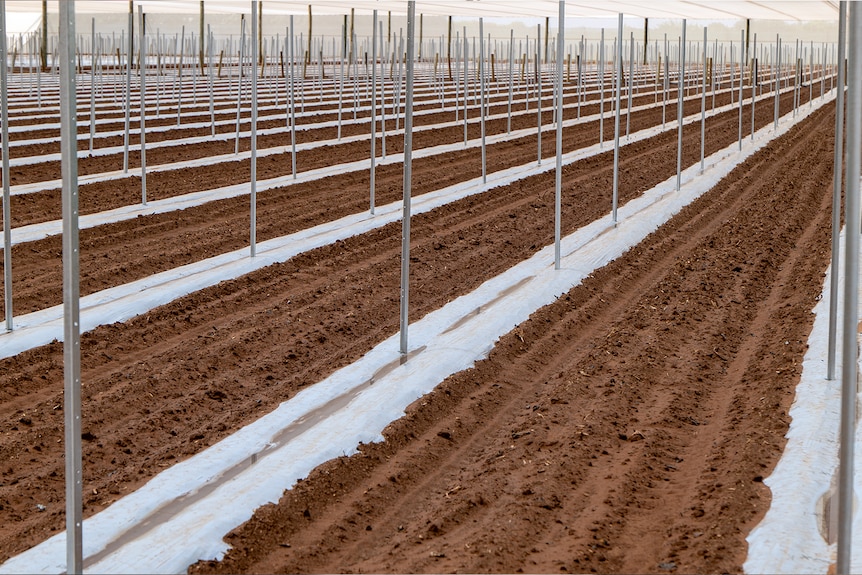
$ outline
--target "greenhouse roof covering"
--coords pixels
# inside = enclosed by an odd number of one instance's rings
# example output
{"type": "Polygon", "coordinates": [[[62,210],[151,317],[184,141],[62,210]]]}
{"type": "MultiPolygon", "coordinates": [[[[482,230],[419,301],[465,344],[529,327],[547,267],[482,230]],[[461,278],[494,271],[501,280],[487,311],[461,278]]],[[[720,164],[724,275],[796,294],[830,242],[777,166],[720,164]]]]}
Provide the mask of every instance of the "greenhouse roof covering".
{"type": "MultiPolygon", "coordinates": [[[[610,17],[622,13],[628,16],[657,18],[722,19],[748,18],[762,20],[808,21],[813,20],[838,20],[838,2],[829,0],[660,0],[649,2],[642,0],[604,0],[594,1],[572,0],[566,2],[566,18],[610,17]]],[[[517,18],[546,17],[557,18],[559,9],[557,0],[416,0],[416,12],[427,15],[517,18]]],[[[316,0],[312,2],[295,0],[262,0],[262,12],[273,14],[307,14],[310,4],[313,14],[346,14],[353,8],[359,13],[369,13],[375,9],[381,12],[406,13],[407,0],[316,0]]],[[[148,13],[199,13],[200,0],[135,0],[135,8],[139,5],[148,13]]],[[[76,0],[76,11],[82,13],[128,12],[129,0],[76,0]]],[[[205,10],[209,13],[250,13],[250,0],[205,0],[205,10]]],[[[6,10],[12,12],[41,12],[41,0],[6,0],[6,10]]],[[[48,11],[58,12],[58,0],[48,0],[48,11]]]]}

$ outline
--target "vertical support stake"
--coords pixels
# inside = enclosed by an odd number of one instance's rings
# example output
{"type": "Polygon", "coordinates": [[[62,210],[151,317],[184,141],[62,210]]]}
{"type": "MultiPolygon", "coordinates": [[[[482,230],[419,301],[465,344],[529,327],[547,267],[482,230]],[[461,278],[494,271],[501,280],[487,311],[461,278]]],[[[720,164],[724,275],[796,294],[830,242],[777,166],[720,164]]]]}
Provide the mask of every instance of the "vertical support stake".
{"type": "Polygon", "coordinates": [[[555,247],[554,268],[559,271],[561,264],[561,210],[562,166],[562,137],[563,115],[563,57],[565,42],[565,0],[559,0],[559,19],[556,56],[557,72],[556,83],[557,87],[556,96],[556,165],[555,182],[555,223],[554,227],[555,241],[555,247]]]}
{"type": "Polygon", "coordinates": [[[76,81],[75,74],[75,0],[65,0],[59,6],[60,101],[61,135],[62,208],[63,218],[62,250],[63,254],[64,358],[64,421],[65,443],[66,523],[66,572],[72,574],[81,573],[83,568],[82,547],[82,493],[80,339],[80,286],[77,165],[76,81]]]}
{"type": "Polygon", "coordinates": [[[409,260],[412,171],[412,144],[413,110],[414,56],[415,0],[409,0],[408,5],[406,69],[406,101],[404,127],[403,199],[402,236],[401,284],[400,313],[400,353],[405,356],[408,351],[409,297],[409,260]]]}
{"type": "MultiPolygon", "coordinates": [[[[841,207],[843,151],[844,119],[844,88],[845,81],[844,66],[839,66],[837,71],[838,77],[838,88],[836,96],[836,114],[833,169],[832,237],[831,246],[830,295],[829,329],[828,346],[827,379],[834,380],[836,367],[838,301],[839,282],[838,277],[841,216],[841,207]]],[[[846,34],[846,1],[842,0],[839,5],[839,33],[838,48],[839,62],[843,61],[845,56],[846,34]]]]}
{"type": "Polygon", "coordinates": [[[843,575],[851,572],[854,465],[854,452],[856,428],[857,367],[858,355],[857,340],[858,328],[860,221],[860,154],[862,150],[862,16],[861,5],[857,2],[850,2],[848,20],[849,41],[847,115],[845,219],[846,237],[842,365],[842,385],[840,416],[838,487],[838,528],[836,573],[843,575]]]}
{"type": "MultiPolygon", "coordinates": [[[[9,153],[8,112],[8,96],[7,92],[8,74],[6,65],[0,65],[0,119],[2,125],[2,174],[3,196],[2,202],[4,237],[4,305],[6,330],[13,331],[13,321],[12,260],[10,190],[9,178],[10,174],[9,153]]],[[[7,59],[7,42],[5,33],[0,33],[0,63],[5,63],[7,59]]],[[[6,30],[5,15],[5,0],[0,0],[0,30],[6,30]]]]}

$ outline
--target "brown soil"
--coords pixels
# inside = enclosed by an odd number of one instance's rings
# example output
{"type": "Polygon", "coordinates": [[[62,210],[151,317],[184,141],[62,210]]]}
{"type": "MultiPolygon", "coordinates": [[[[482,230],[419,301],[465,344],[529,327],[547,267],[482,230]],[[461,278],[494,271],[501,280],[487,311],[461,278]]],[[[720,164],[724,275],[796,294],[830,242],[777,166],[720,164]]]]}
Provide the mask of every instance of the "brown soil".
{"type": "MultiPolygon", "coordinates": [[[[184,210],[91,228],[81,231],[81,294],[84,295],[242,247],[248,243],[249,197],[238,197],[184,210]]],[[[263,241],[368,209],[368,173],[349,173],[265,192],[259,196],[257,210],[257,239],[263,241]]],[[[17,315],[61,303],[62,252],[60,235],[20,245],[12,249],[14,310],[17,315]]],[[[638,193],[675,174],[677,133],[670,131],[659,136],[621,148],[620,189],[629,194],[638,193]]],[[[207,189],[214,182],[225,185],[247,181],[249,161],[148,175],[148,197],[152,199],[207,189]]],[[[470,149],[413,161],[413,192],[416,196],[481,175],[481,150],[470,149]]],[[[140,201],[139,178],[80,186],[80,213],[96,212],[140,201]]],[[[566,168],[564,186],[600,197],[612,187],[612,150],[566,168]],[[592,179],[580,181],[586,171],[592,179]]],[[[13,224],[59,219],[60,190],[12,197],[13,224]]],[[[487,170],[491,172],[527,163],[537,150],[535,135],[487,147],[487,170]]],[[[738,112],[730,111],[708,120],[707,155],[732,143],[737,137],[738,112]]],[[[379,166],[376,175],[376,200],[379,205],[399,200],[402,193],[402,169],[400,165],[379,166]]],[[[566,152],[598,142],[597,122],[570,130],[565,138],[566,152]]],[[[289,174],[290,164],[281,155],[258,159],[257,175],[261,179],[284,175],[285,163],[289,174]]],[[[683,163],[689,165],[699,160],[700,124],[695,122],[684,129],[686,141],[683,163]]],[[[631,125],[633,131],[661,123],[661,109],[636,114],[631,125]]],[[[368,143],[339,146],[339,160],[362,158],[368,143]]],[[[425,132],[427,145],[451,142],[454,136],[446,129],[425,132]]],[[[334,154],[328,148],[308,152],[318,166],[328,165],[334,154]]],[[[774,115],[771,105],[757,107],[757,128],[769,123],[774,115]]],[[[554,155],[554,138],[544,137],[543,150],[545,157],[554,155]]],[[[579,211],[585,196],[567,197],[571,211],[579,211]]],[[[538,177],[545,189],[553,188],[553,172],[538,177]]],[[[605,122],[605,142],[613,141],[613,122],[605,122]]],[[[791,110],[792,95],[787,93],[782,100],[783,111],[791,110]]],[[[595,204],[596,215],[608,205],[595,204]]]]}
{"type": "MultiPolygon", "coordinates": [[[[235,139],[194,144],[182,144],[146,150],[148,166],[235,153],[235,139]]],[[[315,128],[304,129],[303,124],[337,120],[337,114],[323,114],[297,121],[296,144],[337,139],[337,127],[315,128]]],[[[42,162],[39,168],[13,168],[10,174],[10,185],[60,179],[60,161],[42,162]]],[[[414,135],[414,148],[461,141],[463,137],[463,124],[454,127],[438,128],[430,132],[420,132],[414,135]]],[[[79,176],[123,169],[123,153],[79,159],[79,176]]],[[[192,137],[210,136],[210,128],[188,129],[180,127],[170,131],[148,133],[145,140],[149,143],[192,137]]],[[[15,147],[10,152],[11,157],[27,157],[59,152],[59,142],[15,147]]],[[[531,99],[528,114],[513,114],[511,130],[535,128],[537,122],[536,101],[531,99]]],[[[454,122],[456,116],[450,111],[416,116],[413,126],[418,127],[454,122]]],[[[365,141],[360,144],[339,146],[339,156],[348,161],[367,157],[370,152],[370,142],[365,141]]],[[[290,132],[286,131],[278,134],[258,136],[258,149],[290,145],[290,132]]],[[[401,138],[391,136],[397,124],[387,109],[387,153],[399,153],[402,149],[401,138]]],[[[298,170],[303,171],[330,164],[314,162],[319,153],[298,153],[298,170]]],[[[342,127],[342,137],[366,135],[370,138],[370,124],[353,125],[345,123],[342,127]]],[[[508,126],[506,120],[486,121],[486,135],[503,134],[508,126]]],[[[471,108],[468,116],[472,121],[468,129],[468,138],[475,139],[480,137],[480,126],[475,121],[479,113],[471,108]]],[[[97,139],[96,148],[123,145],[123,137],[116,136],[97,139]]],[[[601,105],[597,99],[581,105],[581,116],[597,114],[601,105]]],[[[543,122],[548,125],[552,120],[552,101],[546,97],[543,101],[543,122]]],[[[653,103],[654,96],[639,96],[632,101],[635,107],[653,103]]],[[[506,104],[490,105],[488,115],[507,113],[506,104]]],[[[140,167],[140,154],[132,151],[129,156],[129,167],[134,168],[140,167]]],[[[284,127],[284,120],[276,122],[260,122],[260,129],[284,127]]],[[[667,108],[667,120],[676,118],[676,105],[669,100],[667,108]]],[[[382,125],[377,125],[377,154],[382,154],[382,125]]],[[[730,102],[730,94],[716,96],[716,107],[730,102]]],[[[239,151],[250,150],[250,138],[240,138],[239,151]]],[[[564,119],[577,118],[577,108],[566,109],[564,119]]],[[[217,126],[218,133],[234,133],[235,126],[217,126]]],[[[613,124],[605,121],[606,138],[613,138],[613,124]]],[[[280,158],[279,163],[283,173],[289,174],[290,165],[280,158]]],[[[88,149],[89,140],[82,140],[77,144],[80,150],[88,149]]],[[[606,97],[604,108],[606,112],[612,109],[611,97],[606,97]]],[[[137,135],[131,134],[130,144],[139,144],[137,135]]],[[[569,107],[576,99],[567,96],[565,104],[569,107]]],[[[655,116],[656,110],[634,114],[655,116]]],[[[687,113],[693,113],[695,106],[689,102],[687,113]]],[[[523,111],[523,104],[513,108],[513,112],[523,111]]],[[[246,120],[241,129],[247,131],[250,125],[246,120]]],[[[567,130],[573,132],[583,129],[579,127],[567,130]]],[[[708,96],[708,110],[711,106],[711,97],[708,96]]],[[[44,136],[58,137],[56,132],[44,136]]],[[[459,111],[459,117],[463,122],[463,113],[459,111]]],[[[28,132],[28,138],[33,137],[32,132],[28,132]]],[[[403,129],[403,119],[399,124],[403,129]]]]}
{"type": "Polygon", "coordinates": [[[770,491],[761,483],[781,455],[791,402],[829,255],[830,181],[831,112],[824,111],[754,157],[642,243],[501,339],[488,359],[448,379],[385,430],[386,442],[361,446],[358,454],[328,462],[225,539],[234,547],[222,563],[200,562],[190,572],[602,572],[607,573],[740,572],[746,555],[746,535],[768,509],[770,491]]]}
{"type": "MultiPolygon", "coordinates": [[[[387,441],[325,465],[230,537],[237,548],[222,565],[198,565],[196,570],[283,571],[738,571],[745,556],[745,534],[768,506],[768,490],[759,482],[779,456],[812,308],[828,258],[828,195],[831,113],[826,109],[761,153],[656,234],[502,339],[488,361],[451,378],[386,430],[387,441]]],[[[168,466],[209,446],[361,355],[397,330],[400,225],[396,223],[179,299],[129,322],[101,327],[82,337],[85,515],[92,515],[168,466]]],[[[553,237],[553,174],[473,196],[413,219],[411,318],[417,319],[537,251],[553,237]]],[[[0,561],[63,529],[62,345],[55,343],[0,361],[0,561]]],[[[82,294],[245,245],[248,199],[239,199],[82,232],[82,294]]],[[[367,201],[367,174],[348,175],[266,193],[258,207],[259,239],[267,239],[361,210],[367,201]]],[[[59,237],[13,249],[16,314],[60,303],[59,237]]],[[[608,212],[612,151],[567,167],[564,174],[564,234],[608,212]]],[[[622,149],[620,195],[624,202],[675,173],[675,133],[622,149]]],[[[480,174],[477,151],[414,162],[414,193],[419,194],[480,174]]],[[[536,153],[529,139],[489,149],[489,171],[521,163],[536,153]]],[[[736,112],[711,120],[706,153],[736,140],[736,112]]],[[[377,193],[381,203],[399,199],[401,169],[380,168],[377,193]]],[[[699,125],[686,129],[686,165],[699,157],[699,125]]],[[[241,171],[231,165],[208,167],[208,183],[241,171]]],[[[595,128],[570,134],[574,149],[597,139],[595,128]]],[[[32,210],[34,222],[50,219],[53,199],[32,210]]],[[[638,120],[637,129],[660,122],[661,110],[638,120]]],[[[760,106],[758,126],[772,121],[772,106],[760,106]]],[[[106,185],[93,205],[115,204],[106,185]]],[[[165,178],[162,194],[184,181],[165,178]]]]}

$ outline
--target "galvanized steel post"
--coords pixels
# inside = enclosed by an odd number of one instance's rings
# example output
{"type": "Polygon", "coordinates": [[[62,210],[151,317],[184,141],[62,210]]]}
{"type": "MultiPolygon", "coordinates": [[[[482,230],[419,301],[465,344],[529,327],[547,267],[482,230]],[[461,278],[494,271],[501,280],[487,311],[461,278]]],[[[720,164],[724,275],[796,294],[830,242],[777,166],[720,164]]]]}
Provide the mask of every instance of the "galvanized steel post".
{"type": "Polygon", "coordinates": [[[680,67],[678,91],[677,117],[678,125],[677,167],[676,190],[679,191],[681,187],[682,155],[683,125],[684,91],[685,65],[686,22],[684,18],[682,24],[682,33],[680,47],[680,67]]]}
{"type": "Polygon", "coordinates": [[[620,125],[622,74],[622,64],[623,43],[622,39],[623,29],[623,13],[618,14],[618,28],[615,64],[614,76],[616,79],[615,115],[614,155],[613,170],[612,211],[612,221],[616,226],[617,220],[618,196],[619,166],[619,147],[620,125]]]}
{"type": "MultiPolygon", "coordinates": [[[[827,375],[827,380],[835,379],[837,340],[837,327],[839,282],[838,277],[841,216],[841,206],[843,151],[844,119],[844,86],[845,82],[844,65],[839,65],[838,70],[838,87],[836,97],[836,113],[833,166],[832,236],[831,247],[830,298],[827,375]]],[[[839,31],[838,50],[839,62],[843,62],[845,56],[846,34],[846,0],[842,0],[839,5],[839,31]]]]}
{"type": "Polygon", "coordinates": [[[376,134],[377,112],[377,75],[376,71],[377,51],[377,10],[373,10],[372,38],[372,54],[371,73],[372,79],[371,102],[372,106],[371,113],[371,139],[370,162],[370,212],[373,216],[375,212],[375,190],[376,134]]]}
{"type": "Polygon", "coordinates": [[[837,574],[842,575],[850,573],[851,566],[854,466],[854,451],[856,436],[856,414],[858,349],[857,345],[858,327],[860,222],[860,165],[862,146],[862,10],[862,3],[849,2],[849,40],[846,154],[845,237],[846,244],[843,329],[841,415],[839,442],[838,505],[837,574]]]}
{"type": "Polygon", "coordinates": [[[258,43],[253,40],[257,37],[257,22],[258,0],[252,0],[251,5],[252,63],[251,84],[251,116],[250,137],[251,141],[250,176],[250,257],[256,257],[256,236],[257,194],[256,183],[257,137],[257,77],[258,55],[258,43]]]}
{"type": "Polygon", "coordinates": [[[415,0],[409,0],[408,4],[406,74],[406,98],[404,132],[403,194],[402,243],[400,321],[400,353],[405,356],[408,351],[409,299],[409,260],[412,171],[412,145],[413,109],[414,51],[415,6],[415,0]]]}
{"type": "Polygon", "coordinates": [[[82,490],[81,423],[80,294],[77,159],[77,140],[75,58],[75,0],[66,0],[60,3],[59,24],[61,146],[62,200],[63,225],[62,246],[63,257],[64,381],[65,480],[66,488],[66,573],[81,573],[83,568],[82,549],[82,490]]]}
{"type": "Polygon", "coordinates": [[[486,110],[485,104],[486,100],[485,72],[484,59],[483,22],[483,18],[479,18],[479,43],[480,47],[479,64],[480,107],[481,145],[481,154],[482,180],[484,185],[487,181],[486,137],[486,126],[485,122],[486,110]]]}
{"type": "Polygon", "coordinates": [[[703,55],[702,78],[702,87],[701,102],[702,106],[700,154],[700,172],[704,172],[705,150],[705,121],[706,99],[706,79],[707,57],[707,29],[704,25],[703,34],[703,55]]]}
{"type": "Polygon", "coordinates": [[[562,78],[565,29],[565,0],[559,0],[559,20],[557,44],[557,74],[556,83],[557,87],[556,98],[556,162],[555,185],[555,259],[555,269],[559,270],[561,266],[561,215],[562,171],[562,136],[563,114],[563,83],[562,78]]]}
{"type": "Polygon", "coordinates": [[[10,189],[9,180],[10,176],[9,153],[7,74],[7,53],[5,13],[5,0],[0,0],[0,30],[4,31],[0,36],[0,110],[0,123],[2,123],[2,174],[3,196],[2,202],[4,233],[4,306],[6,330],[10,331],[14,329],[13,320],[12,259],[10,189]]]}
{"type": "Polygon", "coordinates": [[[147,205],[146,161],[146,141],[145,130],[146,108],[146,79],[147,69],[146,60],[147,56],[146,49],[146,37],[142,7],[138,5],[139,27],[139,44],[140,54],[139,58],[140,74],[140,162],[141,177],[142,204],[147,205]]]}
{"type": "Polygon", "coordinates": [[[124,152],[123,169],[124,173],[128,173],[129,161],[129,144],[131,97],[131,81],[133,53],[134,48],[133,41],[134,13],[130,10],[128,19],[129,31],[129,40],[127,54],[126,79],[124,138],[124,152]]]}

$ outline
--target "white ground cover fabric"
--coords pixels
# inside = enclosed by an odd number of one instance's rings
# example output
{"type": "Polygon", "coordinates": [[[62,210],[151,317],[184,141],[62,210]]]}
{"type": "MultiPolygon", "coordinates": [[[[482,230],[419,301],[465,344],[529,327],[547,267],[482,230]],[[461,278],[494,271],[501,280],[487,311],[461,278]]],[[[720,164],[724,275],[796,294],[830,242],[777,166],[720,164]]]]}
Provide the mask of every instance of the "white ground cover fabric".
{"type": "MultiPolygon", "coordinates": [[[[162,472],[141,488],[85,521],[83,533],[85,571],[95,573],[181,573],[194,561],[219,557],[228,549],[222,538],[229,530],[249,519],[257,507],[276,500],[299,479],[321,463],[336,456],[354,453],[359,442],[379,441],[386,425],[403,414],[405,408],[449,375],[471,366],[486,355],[497,339],[537,310],[578,284],[594,270],[624,253],[697,197],[709,190],[738,164],[795,124],[791,113],[774,129],[771,123],[758,132],[753,143],[747,137],[740,153],[737,142],[709,157],[702,175],[697,164],[683,172],[683,188],[676,193],[674,176],[619,209],[619,223],[615,227],[608,215],[582,228],[562,240],[562,270],[553,270],[553,245],[409,326],[411,352],[405,362],[400,354],[397,334],[377,346],[361,359],[303,391],[267,415],[197,455],[162,472]]],[[[61,533],[0,565],[0,573],[59,573],[65,571],[65,533],[61,533]]],[[[222,279],[250,271],[241,261],[225,262],[222,279]]],[[[832,99],[832,95],[799,110],[797,122],[832,99]]],[[[184,281],[177,277],[177,291],[184,281]]],[[[805,531],[801,537],[818,536],[805,531]]]]}

